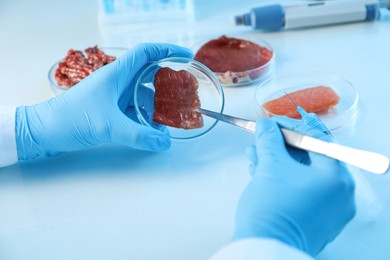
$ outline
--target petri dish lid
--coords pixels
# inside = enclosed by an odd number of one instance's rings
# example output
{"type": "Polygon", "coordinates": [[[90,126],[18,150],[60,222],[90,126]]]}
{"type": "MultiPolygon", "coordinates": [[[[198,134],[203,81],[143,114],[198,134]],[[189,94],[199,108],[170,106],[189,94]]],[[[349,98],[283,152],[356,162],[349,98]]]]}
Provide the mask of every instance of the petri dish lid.
{"type": "Polygon", "coordinates": [[[317,71],[300,71],[298,72],[292,72],[276,76],[264,82],[257,87],[255,94],[256,101],[260,109],[260,114],[266,116],[271,117],[275,115],[263,107],[263,104],[267,102],[286,95],[286,92],[291,93],[303,89],[318,86],[326,86],[332,88],[340,98],[338,104],[326,111],[317,114],[330,131],[352,126],[357,116],[357,109],[359,96],[357,91],[352,83],[345,79],[336,75],[317,71]]]}

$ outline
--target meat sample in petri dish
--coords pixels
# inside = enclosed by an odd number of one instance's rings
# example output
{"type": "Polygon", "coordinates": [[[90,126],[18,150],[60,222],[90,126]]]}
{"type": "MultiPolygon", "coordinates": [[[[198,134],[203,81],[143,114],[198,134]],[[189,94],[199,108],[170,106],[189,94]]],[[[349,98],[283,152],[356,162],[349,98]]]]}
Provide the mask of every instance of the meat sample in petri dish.
{"type": "Polygon", "coordinates": [[[199,84],[196,78],[190,73],[184,70],[176,71],[170,68],[166,67],[161,69],[156,73],[154,82],[155,90],[154,111],[153,120],[158,123],[177,128],[190,129],[199,128],[203,127],[203,116],[195,110],[200,107],[201,103],[197,93],[199,84]]]}
{"type": "Polygon", "coordinates": [[[287,93],[284,95],[277,98],[264,103],[262,106],[268,111],[275,115],[284,115],[293,118],[301,118],[301,117],[297,110],[297,106],[300,106],[305,109],[306,112],[319,113],[323,113],[328,111],[339,103],[339,97],[335,91],[331,88],[326,86],[315,86],[287,93]]]}
{"type": "Polygon", "coordinates": [[[67,52],[67,56],[59,63],[54,76],[56,81],[58,85],[64,87],[69,88],[73,86],[82,80],[94,71],[105,65],[110,63],[114,61],[117,57],[107,55],[101,50],[96,46],[88,48],[83,52],[78,50],[71,49],[67,52]]]}
{"type": "Polygon", "coordinates": [[[221,83],[225,85],[241,85],[244,83],[249,83],[258,79],[272,71],[271,62],[273,60],[274,54],[272,50],[267,43],[259,41],[259,44],[249,40],[236,38],[232,37],[223,36],[209,41],[202,45],[196,53],[194,59],[204,64],[217,75],[221,83]],[[261,44],[268,45],[267,46],[261,46],[261,44]]]}

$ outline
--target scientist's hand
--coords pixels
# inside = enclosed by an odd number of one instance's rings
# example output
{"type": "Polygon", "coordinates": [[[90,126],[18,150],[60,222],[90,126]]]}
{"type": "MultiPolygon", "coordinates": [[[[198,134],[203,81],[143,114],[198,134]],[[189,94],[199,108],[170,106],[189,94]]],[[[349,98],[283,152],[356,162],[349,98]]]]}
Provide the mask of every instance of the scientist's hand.
{"type": "MultiPolygon", "coordinates": [[[[23,160],[54,155],[64,152],[73,151],[99,144],[112,144],[125,145],[137,149],[156,151],[168,149],[170,145],[170,140],[167,134],[162,131],[141,125],[136,118],[133,106],[133,92],[137,76],[144,67],[152,62],[168,57],[177,56],[192,58],[193,54],[190,50],[178,46],[167,44],[141,44],[119,57],[115,61],[97,70],[78,84],[57,97],[36,105],[18,107],[16,114],[16,140],[19,160],[23,160]]],[[[153,109],[153,93],[141,93],[145,108],[153,109]]]]}
{"type": "Polygon", "coordinates": [[[233,240],[258,237],[276,239],[308,253],[313,256],[317,254],[342,231],[344,227],[355,215],[354,182],[351,175],[343,163],[319,154],[309,153],[306,160],[302,160],[302,150],[287,148],[278,125],[310,135],[326,141],[331,141],[330,137],[315,129],[307,129],[301,121],[283,117],[276,117],[272,119],[262,118],[257,121],[256,145],[248,149],[248,154],[252,162],[251,171],[253,178],[242,195],[238,206],[236,220],[236,229],[233,240]]]}

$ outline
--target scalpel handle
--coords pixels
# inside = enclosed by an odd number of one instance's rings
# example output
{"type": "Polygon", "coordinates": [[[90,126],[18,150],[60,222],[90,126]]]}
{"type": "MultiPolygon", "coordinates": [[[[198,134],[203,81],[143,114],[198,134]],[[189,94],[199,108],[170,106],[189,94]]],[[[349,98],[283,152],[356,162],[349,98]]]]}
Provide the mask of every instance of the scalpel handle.
{"type": "Polygon", "coordinates": [[[387,172],[389,168],[389,161],[388,157],[384,156],[384,155],[372,152],[366,151],[344,146],[337,144],[333,143],[329,143],[329,148],[326,154],[328,156],[334,158],[372,173],[379,174],[383,174],[387,172]]]}
{"type": "Polygon", "coordinates": [[[327,142],[308,136],[289,130],[282,128],[282,132],[284,136],[285,142],[292,146],[309,151],[319,153],[338,160],[357,167],[372,173],[377,174],[383,174],[387,172],[389,168],[389,159],[384,155],[372,152],[361,150],[354,148],[349,147],[334,143],[327,142]]]}
{"type": "MultiPolygon", "coordinates": [[[[348,147],[333,143],[329,143],[324,141],[283,128],[281,129],[286,143],[290,145],[301,149],[318,153],[325,155],[363,169],[376,174],[383,174],[387,172],[389,168],[389,160],[386,156],[379,154],[348,147]]],[[[256,133],[256,122],[231,116],[200,108],[197,109],[198,112],[221,121],[232,124],[253,133],[256,133]]]]}

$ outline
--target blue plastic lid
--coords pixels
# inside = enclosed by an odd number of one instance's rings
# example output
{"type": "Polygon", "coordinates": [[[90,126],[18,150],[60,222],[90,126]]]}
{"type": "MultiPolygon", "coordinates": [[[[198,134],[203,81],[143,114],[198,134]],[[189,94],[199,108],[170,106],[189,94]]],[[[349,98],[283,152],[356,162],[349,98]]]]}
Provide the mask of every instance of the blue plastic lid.
{"type": "MultiPolygon", "coordinates": [[[[254,29],[273,30],[283,29],[285,25],[285,14],[284,7],[278,4],[270,5],[251,9],[250,14],[250,23],[254,29]]],[[[249,18],[247,15],[246,17],[248,20],[249,18]]]]}
{"type": "Polygon", "coordinates": [[[367,13],[366,17],[366,21],[370,21],[379,20],[380,15],[379,4],[369,4],[371,5],[366,5],[366,9],[367,13]]]}

